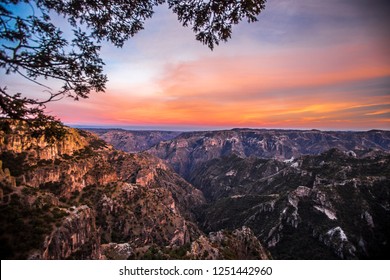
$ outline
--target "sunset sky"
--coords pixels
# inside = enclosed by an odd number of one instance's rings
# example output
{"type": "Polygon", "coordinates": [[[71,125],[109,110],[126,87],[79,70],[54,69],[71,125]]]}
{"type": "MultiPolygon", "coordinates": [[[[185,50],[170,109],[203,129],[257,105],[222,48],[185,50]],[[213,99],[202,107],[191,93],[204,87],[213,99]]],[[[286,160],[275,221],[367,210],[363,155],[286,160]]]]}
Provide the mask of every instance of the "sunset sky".
{"type": "MultiPolygon", "coordinates": [[[[49,110],[67,124],[73,125],[163,129],[217,129],[238,127],[340,130],[390,129],[390,28],[390,5],[388,0],[268,0],[266,8],[259,17],[259,21],[251,24],[242,23],[234,28],[232,39],[211,51],[196,40],[192,31],[181,26],[176,17],[165,5],[158,8],[152,19],[148,20],[143,31],[127,42],[121,50],[104,43],[102,50],[102,57],[106,63],[105,70],[109,80],[105,93],[92,94],[90,98],[76,102],[64,99],[49,106],[49,110]]],[[[10,87],[28,87],[32,90],[42,91],[19,79],[7,78],[12,80],[10,87]]]]}

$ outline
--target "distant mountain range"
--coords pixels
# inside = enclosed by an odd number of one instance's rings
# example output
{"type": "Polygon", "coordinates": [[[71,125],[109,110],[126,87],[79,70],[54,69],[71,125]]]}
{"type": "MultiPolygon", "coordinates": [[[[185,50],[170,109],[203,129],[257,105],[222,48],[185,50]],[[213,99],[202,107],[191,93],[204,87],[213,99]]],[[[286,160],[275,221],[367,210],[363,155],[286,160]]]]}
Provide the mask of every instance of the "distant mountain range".
{"type": "Polygon", "coordinates": [[[100,138],[114,146],[116,149],[121,150],[127,152],[141,152],[148,149],[153,146],[163,141],[171,140],[180,134],[182,132],[170,131],[131,131],[120,129],[107,129],[85,128],[84,130],[92,132],[100,137],[100,138]]]}
{"type": "Polygon", "coordinates": [[[203,132],[189,132],[183,133],[171,140],[159,143],[147,151],[165,160],[171,164],[177,172],[186,178],[189,177],[193,170],[209,160],[234,154],[242,158],[253,157],[268,159],[276,159],[281,161],[296,159],[303,155],[318,155],[333,148],[346,152],[351,151],[360,157],[377,152],[386,152],[390,151],[390,132],[376,130],[365,132],[326,132],[315,130],[306,131],[292,130],[265,130],[243,129],[233,129],[235,130],[203,132]]]}
{"type": "Polygon", "coordinates": [[[390,259],[390,132],[376,130],[365,132],[325,132],[319,131],[238,129],[222,131],[196,132],[130,131],[115,129],[88,129],[89,132],[68,128],[65,138],[53,141],[30,135],[28,124],[15,121],[2,120],[0,136],[0,251],[3,259],[27,258],[48,259],[306,259],[390,259]]]}
{"type": "MultiPolygon", "coordinates": [[[[209,204],[196,211],[198,223],[205,232],[247,226],[253,230],[256,235],[269,249],[275,258],[301,258],[305,259],[330,258],[388,258],[390,229],[388,221],[390,217],[390,132],[377,130],[363,132],[280,130],[234,129],[224,131],[184,132],[169,140],[163,141],[149,148],[147,152],[164,160],[195,187],[202,191],[209,204]]],[[[122,131],[123,135],[132,134],[132,131],[122,131]]]]}
{"type": "Polygon", "coordinates": [[[167,164],[152,155],[143,153],[131,154],[116,150],[89,132],[67,128],[65,137],[58,139],[46,139],[44,135],[37,136],[27,123],[13,120],[0,120],[0,145],[0,251],[1,259],[224,259],[228,258],[259,259],[269,259],[270,255],[250,229],[244,226],[231,231],[223,230],[208,234],[203,233],[196,223],[194,208],[206,204],[203,194],[173,171],[167,164]]]}

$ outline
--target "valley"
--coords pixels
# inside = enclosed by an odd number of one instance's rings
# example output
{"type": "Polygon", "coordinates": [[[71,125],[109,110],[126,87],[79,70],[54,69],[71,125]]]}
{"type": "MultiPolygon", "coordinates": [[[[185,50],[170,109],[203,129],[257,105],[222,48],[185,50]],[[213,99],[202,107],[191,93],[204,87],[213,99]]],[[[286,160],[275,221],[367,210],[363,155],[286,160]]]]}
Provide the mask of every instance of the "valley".
{"type": "Polygon", "coordinates": [[[29,132],[28,123],[2,119],[0,139],[0,213],[1,231],[0,242],[2,259],[294,259],[389,259],[390,213],[390,132],[376,130],[365,132],[335,132],[284,130],[237,129],[223,131],[183,132],[134,131],[97,129],[81,130],[70,128],[62,139],[46,139],[42,136],[36,137],[29,132]]]}

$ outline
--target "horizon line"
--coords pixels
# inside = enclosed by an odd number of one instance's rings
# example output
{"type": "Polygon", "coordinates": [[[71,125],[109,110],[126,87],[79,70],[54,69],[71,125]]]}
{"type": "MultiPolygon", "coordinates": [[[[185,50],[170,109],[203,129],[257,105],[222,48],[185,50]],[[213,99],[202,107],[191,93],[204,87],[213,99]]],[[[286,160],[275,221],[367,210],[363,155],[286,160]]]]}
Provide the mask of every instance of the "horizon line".
{"type": "Polygon", "coordinates": [[[169,126],[159,125],[120,125],[110,124],[106,125],[90,124],[71,124],[63,123],[66,125],[73,128],[84,129],[105,129],[133,131],[156,131],[179,132],[189,132],[216,131],[239,130],[280,130],[303,131],[319,131],[350,132],[357,132],[380,131],[390,131],[390,129],[378,128],[357,129],[323,128],[297,128],[275,127],[246,127],[228,126],[224,127],[218,126],[187,126],[173,125],[169,126]]]}

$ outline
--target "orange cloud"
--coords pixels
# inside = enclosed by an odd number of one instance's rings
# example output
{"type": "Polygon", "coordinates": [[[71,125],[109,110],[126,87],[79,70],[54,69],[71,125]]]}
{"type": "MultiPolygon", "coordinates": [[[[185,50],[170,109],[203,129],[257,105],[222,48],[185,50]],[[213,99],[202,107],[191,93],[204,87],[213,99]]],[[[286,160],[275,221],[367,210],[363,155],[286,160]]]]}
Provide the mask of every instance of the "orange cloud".
{"type": "Polygon", "coordinates": [[[382,51],[376,51],[375,41],[358,44],[353,42],[320,48],[306,47],[262,49],[255,53],[234,55],[204,56],[185,62],[167,64],[160,76],[137,82],[125,88],[118,84],[105,94],[95,95],[85,102],[59,105],[54,108],[66,123],[75,123],[106,124],[129,125],[169,125],[241,127],[322,128],[349,129],[390,128],[389,120],[386,115],[390,113],[389,83],[390,79],[390,57],[382,51]]]}
{"type": "Polygon", "coordinates": [[[177,97],[201,97],[210,98],[231,97],[236,98],[251,97],[259,95],[261,99],[262,93],[273,90],[285,90],[297,88],[305,88],[339,84],[346,82],[390,76],[390,60],[385,54],[373,52],[374,47],[368,43],[365,45],[347,45],[328,48],[326,52],[322,49],[294,49],[255,55],[250,54],[233,57],[222,57],[210,58],[206,57],[195,61],[168,66],[166,75],[159,81],[166,95],[177,97]]]}

